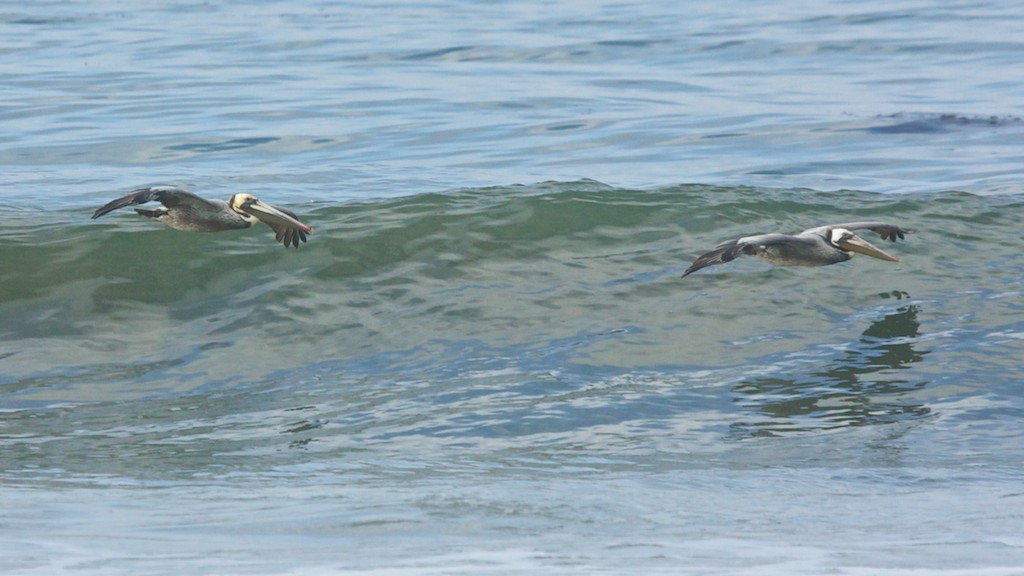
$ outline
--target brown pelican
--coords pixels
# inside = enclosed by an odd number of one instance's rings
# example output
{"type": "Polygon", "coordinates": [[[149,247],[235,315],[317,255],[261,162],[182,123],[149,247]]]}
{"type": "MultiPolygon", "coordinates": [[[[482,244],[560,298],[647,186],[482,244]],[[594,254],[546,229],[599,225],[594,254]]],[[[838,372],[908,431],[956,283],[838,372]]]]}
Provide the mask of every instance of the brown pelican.
{"type": "Polygon", "coordinates": [[[879,234],[883,240],[897,241],[914,230],[879,222],[856,222],[822,226],[806,230],[796,235],[788,235],[775,233],[750,236],[724,242],[713,250],[697,258],[684,273],[683,277],[705,267],[729,262],[741,255],[756,255],[776,266],[824,266],[849,260],[854,252],[893,262],[899,262],[899,259],[883,251],[852,232],[852,230],[870,230],[879,234]]]}
{"type": "Polygon", "coordinates": [[[154,186],[134,190],[96,210],[91,218],[95,219],[119,208],[155,201],[160,202],[164,207],[154,209],[134,208],[140,215],[160,221],[177,230],[189,231],[210,232],[248,228],[261,221],[273,229],[277,240],[287,246],[298,246],[314,230],[299,221],[293,212],[266,204],[250,194],[240,193],[232,195],[228,201],[208,200],[179,188],[167,186],[154,186]]]}

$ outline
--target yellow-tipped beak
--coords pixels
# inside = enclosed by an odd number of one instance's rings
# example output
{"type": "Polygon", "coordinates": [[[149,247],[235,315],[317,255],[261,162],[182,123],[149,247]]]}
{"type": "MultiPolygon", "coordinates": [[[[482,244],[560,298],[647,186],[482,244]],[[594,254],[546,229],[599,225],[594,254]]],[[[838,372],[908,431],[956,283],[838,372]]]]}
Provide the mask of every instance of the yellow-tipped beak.
{"type": "Polygon", "coordinates": [[[839,247],[845,250],[855,252],[876,258],[892,262],[900,262],[899,258],[891,255],[873,245],[869,242],[858,236],[852,234],[852,237],[841,240],[837,243],[839,247]]]}

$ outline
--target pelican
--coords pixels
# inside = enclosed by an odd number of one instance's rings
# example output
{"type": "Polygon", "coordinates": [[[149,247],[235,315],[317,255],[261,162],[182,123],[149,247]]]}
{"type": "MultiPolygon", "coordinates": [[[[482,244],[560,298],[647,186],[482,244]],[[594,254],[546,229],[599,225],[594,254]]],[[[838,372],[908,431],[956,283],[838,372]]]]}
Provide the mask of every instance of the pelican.
{"type": "Polygon", "coordinates": [[[250,194],[240,193],[232,195],[228,201],[205,199],[183,189],[167,186],[153,186],[130,191],[125,195],[108,203],[95,211],[91,218],[96,219],[116,209],[158,200],[164,207],[153,209],[135,208],[137,214],[160,221],[174,229],[186,231],[212,232],[248,228],[260,220],[274,230],[276,237],[285,247],[293,246],[297,248],[300,242],[306,242],[306,235],[312,233],[313,229],[298,221],[294,212],[266,204],[250,194]]]}
{"type": "Polygon", "coordinates": [[[856,222],[852,223],[828,225],[812,228],[795,235],[790,235],[775,233],[750,236],[724,242],[713,250],[697,258],[684,273],[683,277],[703,268],[729,262],[741,255],[757,255],[775,266],[823,266],[850,260],[854,252],[893,262],[899,262],[898,258],[887,253],[855,234],[852,230],[870,230],[879,234],[883,240],[895,242],[897,238],[902,239],[914,230],[879,222],[856,222]]]}

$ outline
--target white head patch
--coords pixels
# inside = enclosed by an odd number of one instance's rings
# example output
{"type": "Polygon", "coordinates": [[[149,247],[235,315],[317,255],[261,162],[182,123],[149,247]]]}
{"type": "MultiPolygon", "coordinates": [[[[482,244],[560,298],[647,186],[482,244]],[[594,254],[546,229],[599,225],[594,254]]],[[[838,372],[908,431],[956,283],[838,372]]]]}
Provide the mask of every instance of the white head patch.
{"type": "Polygon", "coordinates": [[[837,245],[842,240],[848,239],[854,236],[854,233],[847,229],[843,228],[835,228],[831,230],[830,237],[830,244],[837,245]]]}

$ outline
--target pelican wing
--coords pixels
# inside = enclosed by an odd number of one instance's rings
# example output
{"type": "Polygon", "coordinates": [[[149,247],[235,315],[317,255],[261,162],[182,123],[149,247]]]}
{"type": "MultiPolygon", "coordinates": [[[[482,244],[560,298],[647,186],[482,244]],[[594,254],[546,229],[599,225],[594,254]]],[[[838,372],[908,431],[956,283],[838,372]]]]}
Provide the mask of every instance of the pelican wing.
{"type": "Polygon", "coordinates": [[[296,214],[290,210],[270,205],[261,201],[254,199],[240,206],[242,210],[258,219],[274,230],[276,239],[286,247],[293,246],[297,248],[300,242],[307,242],[307,234],[313,233],[313,229],[299,221],[296,214]]]}
{"type": "Polygon", "coordinates": [[[682,278],[703,268],[714,265],[718,265],[730,262],[741,255],[754,255],[768,246],[801,242],[795,237],[782,234],[761,234],[728,241],[721,244],[713,250],[698,257],[684,273],[682,278]]]}
{"type": "Polygon", "coordinates": [[[742,248],[738,240],[731,240],[720,245],[713,250],[698,257],[685,271],[682,276],[682,278],[705,267],[722,264],[732,261],[739,255],[742,248]]]}
{"type": "MultiPolygon", "coordinates": [[[[313,232],[309,227],[303,228],[292,225],[286,222],[282,223],[270,222],[264,220],[264,223],[273,229],[277,241],[282,242],[285,247],[293,246],[297,248],[300,242],[307,242],[307,233],[313,232]]],[[[279,210],[297,221],[297,215],[289,210],[281,208],[276,208],[279,210]]]]}
{"type": "Polygon", "coordinates": [[[129,206],[143,204],[152,201],[157,201],[168,208],[185,205],[193,205],[197,204],[206,205],[216,208],[217,206],[209,201],[189,192],[179,188],[166,186],[153,186],[130,191],[123,196],[108,203],[95,211],[92,218],[96,219],[114,210],[129,206]]]}
{"type": "Polygon", "coordinates": [[[816,234],[827,236],[827,231],[836,228],[842,228],[853,231],[858,230],[870,230],[878,234],[884,240],[889,240],[894,242],[898,239],[904,239],[906,234],[913,233],[914,229],[904,228],[896,225],[874,221],[857,222],[828,225],[814,228],[802,232],[801,235],[808,234],[816,234]]]}

